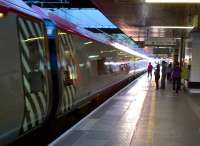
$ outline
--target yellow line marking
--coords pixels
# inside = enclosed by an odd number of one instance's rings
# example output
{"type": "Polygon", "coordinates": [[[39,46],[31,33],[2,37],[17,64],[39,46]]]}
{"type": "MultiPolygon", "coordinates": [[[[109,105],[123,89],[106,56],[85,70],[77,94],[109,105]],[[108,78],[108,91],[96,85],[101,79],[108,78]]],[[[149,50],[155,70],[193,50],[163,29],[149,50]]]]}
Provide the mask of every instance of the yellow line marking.
{"type": "Polygon", "coordinates": [[[153,144],[153,130],[155,127],[155,122],[156,106],[156,91],[153,91],[153,93],[151,93],[152,98],[151,99],[151,105],[149,119],[148,123],[147,136],[146,142],[147,146],[152,146],[153,144]]]}

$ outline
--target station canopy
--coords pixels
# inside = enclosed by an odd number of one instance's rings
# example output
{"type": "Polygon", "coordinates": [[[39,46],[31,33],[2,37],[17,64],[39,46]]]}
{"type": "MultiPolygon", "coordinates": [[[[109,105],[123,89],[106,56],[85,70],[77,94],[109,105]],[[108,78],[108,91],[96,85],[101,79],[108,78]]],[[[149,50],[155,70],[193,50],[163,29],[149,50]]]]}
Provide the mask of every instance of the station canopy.
{"type": "Polygon", "coordinates": [[[132,49],[144,54],[146,54],[143,48],[139,48],[137,44],[133,41],[133,39],[129,37],[121,31],[119,27],[111,22],[102,12],[97,9],[95,5],[88,0],[24,0],[27,4],[32,5],[36,5],[44,8],[45,9],[49,10],[61,17],[79,26],[80,27],[85,28],[95,33],[102,34],[106,35],[105,36],[118,41],[116,42],[120,42],[125,45],[132,49]]]}
{"type": "Polygon", "coordinates": [[[118,27],[111,22],[98,10],[94,8],[86,8],[82,9],[74,8],[71,9],[67,8],[62,8],[58,9],[54,9],[54,12],[60,16],[66,19],[71,21],[73,23],[79,26],[86,28],[111,28],[115,29],[118,27]]]}

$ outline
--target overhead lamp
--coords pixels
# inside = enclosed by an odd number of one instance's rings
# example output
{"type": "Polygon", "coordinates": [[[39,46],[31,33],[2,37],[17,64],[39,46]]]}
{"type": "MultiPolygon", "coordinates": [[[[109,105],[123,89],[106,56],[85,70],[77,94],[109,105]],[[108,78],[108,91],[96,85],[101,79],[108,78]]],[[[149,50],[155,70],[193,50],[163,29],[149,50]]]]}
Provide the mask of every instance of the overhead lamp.
{"type": "Polygon", "coordinates": [[[0,12],[0,18],[3,18],[5,14],[0,12]]]}
{"type": "Polygon", "coordinates": [[[68,33],[63,32],[59,32],[58,35],[66,35],[68,33]]]}
{"type": "Polygon", "coordinates": [[[88,42],[84,42],[85,46],[86,45],[93,43],[94,42],[90,41],[88,42]]]}
{"type": "Polygon", "coordinates": [[[93,59],[94,58],[98,58],[100,56],[98,55],[92,55],[88,56],[88,58],[93,59]]]}
{"type": "Polygon", "coordinates": [[[200,0],[145,0],[146,3],[200,3],[200,0]]]}
{"type": "Polygon", "coordinates": [[[195,27],[191,26],[150,26],[150,28],[159,29],[192,29],[195,27]]]}

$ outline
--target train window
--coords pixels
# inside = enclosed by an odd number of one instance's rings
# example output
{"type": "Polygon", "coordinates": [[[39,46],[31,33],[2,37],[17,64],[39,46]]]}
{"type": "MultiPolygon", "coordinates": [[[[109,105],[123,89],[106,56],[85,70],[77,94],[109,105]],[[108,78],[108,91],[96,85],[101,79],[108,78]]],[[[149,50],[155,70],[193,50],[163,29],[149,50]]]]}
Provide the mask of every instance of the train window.
{"type": "Polygon", "coordinates": [[[27,45],[31,53],[30,54],[30,62],[31,72],[29,74],[28,80],[30,81],[31,93],[36,93],[40,91],[42,91],[43,87],[43,79],[42,74],[40,70],[40,56],[38,46],[38,42],[36,41],[32,41],[28,42],[27,40],[27,45]]]}
{"type": "Polygon", "coordinates": [[[18,17],[17,21],[18,27],[19,40],[22,69],[22,73],[24,89],[25,107],[24,119],[22,128],[24,132],[30,129],[43,122],[47,114],[48,97],[47,88],[48,90],[47,77],[47,70],[45,66],[46,63],[45,46],[44,31],[42,26],[43,25],[38,22],[28,20],[21,17],[18,17]]]}

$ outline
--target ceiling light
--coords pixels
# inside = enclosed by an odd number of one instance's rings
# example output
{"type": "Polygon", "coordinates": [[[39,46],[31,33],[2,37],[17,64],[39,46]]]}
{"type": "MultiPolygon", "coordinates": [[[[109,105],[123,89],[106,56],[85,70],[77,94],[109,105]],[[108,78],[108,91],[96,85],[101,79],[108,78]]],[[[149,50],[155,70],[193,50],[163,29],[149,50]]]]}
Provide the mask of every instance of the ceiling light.
{"type": "Polygon", "coordinates": [[[150,28],[157,29],[192,29],[195,27],[191,26],[150,26],[150,28]]]}
{"type": "Polygon", "coordinates": [[[91,41],[83,43],[86,45],[94,43],[91,41]]]}
{"type": "Polygon", "coordinates": [[[200,0],[145,0],[146,3],[200,3],[200,0]]]}
{"type": "Polygon", "coordinates": [[[63,32],[59,32],[58,35],[66,35],[68,33],[63,32]]]}
{"type": "Polygon", "coordinates": [[[100,56],[98,55],[92,55],[90,56],[87,57],[91,59],[94,58],[98,58],[100,56]]]}
{"type": "Polygon", "coordinates": [[[4,13],[1,13],[0,11],[0,18],[3,18],[4,17],[4,13]]]}

